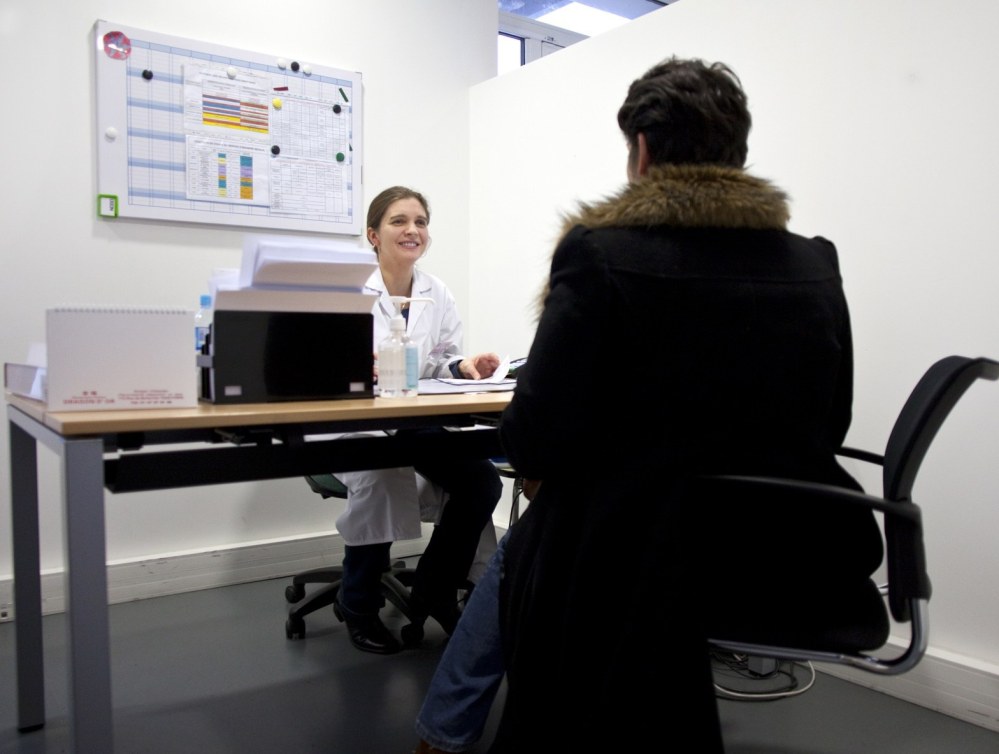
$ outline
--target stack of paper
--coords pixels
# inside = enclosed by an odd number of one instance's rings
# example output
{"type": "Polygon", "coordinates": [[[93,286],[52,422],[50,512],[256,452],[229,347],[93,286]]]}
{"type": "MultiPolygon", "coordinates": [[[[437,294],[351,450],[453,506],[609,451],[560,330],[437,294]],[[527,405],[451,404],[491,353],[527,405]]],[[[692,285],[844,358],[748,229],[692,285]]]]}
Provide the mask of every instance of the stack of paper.
{"type": "Polygon", "coordinates": [[[241,268],[237,270],[216,270],[210,283],[214,309],[219,310],[249,310],[279,312],[327,312],[370,313],[377,295],[364,292],[364,284],[377,267],[377,258],[373,251],[358,248],[353,242],[340,239],[312,239],[287,236],[249,236],[245,239],[241,268]]]}

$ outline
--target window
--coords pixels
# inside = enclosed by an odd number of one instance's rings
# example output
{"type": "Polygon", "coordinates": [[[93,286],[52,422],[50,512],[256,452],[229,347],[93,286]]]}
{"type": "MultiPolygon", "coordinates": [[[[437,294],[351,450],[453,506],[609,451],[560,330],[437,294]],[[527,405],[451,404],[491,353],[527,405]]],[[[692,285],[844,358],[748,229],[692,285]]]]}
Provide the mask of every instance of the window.
{"type": "Polygon", "coordinates": [[[499,12],[498,73],[501,74],[582,40],[664,7],[676,0],[498,0],[499,12]]]}
{"type": "Polygon", "coordinates": [[[498,74],[501,74],[587,38],[587,36],[511,14],[500,12],[498,47],[498,74]]]}

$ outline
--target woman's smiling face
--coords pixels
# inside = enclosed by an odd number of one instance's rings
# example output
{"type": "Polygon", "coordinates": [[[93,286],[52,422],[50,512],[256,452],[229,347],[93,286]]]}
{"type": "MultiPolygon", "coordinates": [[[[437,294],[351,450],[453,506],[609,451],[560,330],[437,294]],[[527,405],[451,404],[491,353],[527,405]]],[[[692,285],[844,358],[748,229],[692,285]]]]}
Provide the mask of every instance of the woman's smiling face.
{"type": "Polygon", "coordinates": [[[368,228],[368,239],[372,246],[377,248],[379,257],[384,257],[384,262],[407,263],[412,265],[425,253],[429,238],[428,226],[429,219],[420,201],[415,198],[404,198],[393,202],[386,211],[378,228],[368,228]]]}

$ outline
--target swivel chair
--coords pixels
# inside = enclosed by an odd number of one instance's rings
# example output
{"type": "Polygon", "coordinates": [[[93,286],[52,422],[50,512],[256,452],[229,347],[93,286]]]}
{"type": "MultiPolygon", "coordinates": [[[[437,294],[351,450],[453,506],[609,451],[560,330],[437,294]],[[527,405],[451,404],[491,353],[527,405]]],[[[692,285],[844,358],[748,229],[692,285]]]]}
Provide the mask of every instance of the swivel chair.
{"type": "MultiPolygon", "coordinates": [[[[861,506],[883,514],[887,585],[877,585],[872,578],[810,593],[766,583],[751,584],[752,594],[726,594],[711,602],[708,631],[712,647],[737,654],[797,661],[818,661],[847,665],[880,675],[896,675],[910,670],[922,659],[928,643],[928,604],[932,590],[926,566],[920,508],[912,501],[912,490],[918,470],[941,425],[964,392],[978,379],[999,380],[999,362],[984,358],[949,356],[934,363],[915,386],[894,424],[883,455],[844,446],[839,454],[882,466],[883,487],[881,497],[831,486],[786,479],[740,476],[704,477],[703,498],[711,508],[708,515],[718,516],[717,503],[729,510],[751,510],[777,520],[807,506],[861,506]],[[903,650],[887,648],[891,617],[899,624],[909,624],[909,642],[903,650]]],[[[753,552],[737,555],[751,560],[753,552]]]]}
{"type": "MultiPolygon", "coordinates": [[[[288,603],[298,605],[289,611],[285,626],[287,639],[300,639],[305,637],[305,616],[323,608],[332,606],[339,590],[343,572],[342,567],[338,565],[311,569],[295,575],[285,590],[285,597],[288,603]],[[306,598],[306,584],[325,584],[320,588],[315,590],[306,598]]],[[[381,589],[383,596],[411,621],[401,631],[404,643],[410,644],[419,641],[423,635],[422,620],[414,621],[410,603],[410,590],[414,570],[405,566],[405,561],[396,561],[381,576],[381,589]]],[[[325,498],[333,497],[343,499],[347,497],[346,487],[332,474],[318,474],[304,477],[311,489],[325,498]]]]}

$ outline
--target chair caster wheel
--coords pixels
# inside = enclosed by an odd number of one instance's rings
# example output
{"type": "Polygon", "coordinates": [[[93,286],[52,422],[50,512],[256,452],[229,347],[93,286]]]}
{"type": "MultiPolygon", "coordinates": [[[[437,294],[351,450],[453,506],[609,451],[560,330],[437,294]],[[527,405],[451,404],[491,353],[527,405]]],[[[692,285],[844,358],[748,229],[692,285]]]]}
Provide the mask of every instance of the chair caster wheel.
{"type": "Polygon", "coordinates": [[[295,603],[301,600],[305,595],[305,589],[304,585],[297,584],[293,584],[286,587],[285,592],[285,598],[288,603],[295,603]]]}
{"type": "Polygon", "coordinates": [[[289,640],[298,639],[303,639],[305,635],[305,624],[304,619],[296,616],[290,616],[286,621],[285,627],[286,631],[286,636],[289,640]]]}
{"type": "Polygon", "coordinates": [[[424,639],[424,626],[413,623],[409,623],[401,628],[400,633],[404,646],[409,647],[413,647],[419,644],[424,639]]]}

